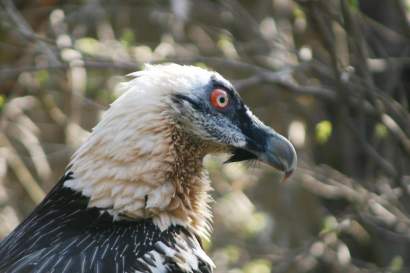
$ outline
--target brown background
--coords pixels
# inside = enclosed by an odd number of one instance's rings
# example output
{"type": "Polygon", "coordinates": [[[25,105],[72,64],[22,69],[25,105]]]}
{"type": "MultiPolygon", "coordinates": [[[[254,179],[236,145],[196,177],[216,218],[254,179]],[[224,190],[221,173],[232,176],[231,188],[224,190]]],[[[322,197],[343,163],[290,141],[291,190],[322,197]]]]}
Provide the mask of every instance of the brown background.
{"type": "Polygon", "coordinates": [[[225,0],[116,1],[112,0],[72,1],[45,0],[25,1],[0,0],[0,239],[9,233],[33,208],[63,173],[70,156],[81,143],[89,130],[97,123],[102,112],[117,95],[115,85],[125,79],[123,75],[141,68],[143,63],[173,62],[199,65],[218,71],[233,82],[246,102],[263,121],[290,138],[297,148],[300,161],[295,175],[285,185],[279,182],[280,175],[270,168],[255,163],[222,165],[222,158],[214,157],[205,160],[214,184],[214,231],[211,241],[206,244],[207,251],[217,264],[217,272],[243,273],[296,272],[410,272],[410,116],[409,111],[410,55],[409,0],[399,0],[272,0],[249,1],[225,0]]]}

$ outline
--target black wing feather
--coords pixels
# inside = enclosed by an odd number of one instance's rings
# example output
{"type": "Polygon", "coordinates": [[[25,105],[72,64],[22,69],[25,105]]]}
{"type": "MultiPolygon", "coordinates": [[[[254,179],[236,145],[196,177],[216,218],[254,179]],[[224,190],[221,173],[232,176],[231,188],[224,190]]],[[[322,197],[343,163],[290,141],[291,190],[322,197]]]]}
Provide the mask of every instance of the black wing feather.
{"type": "MultiPolygon", "coordinates": [[[[95,208],[87,208],[88,199],[80,194],[63,186],[64,181],[71,179],[71,173],[64,176],[61,180],[29,217],[25,220],[7,237],[0,244],[0,272],[5,273],[110,273],[140,272],[155,273],[160,269],[177,273],[212,273],[211,265],[199,257],[195,257],[198,261],[198,266],[190,268],[189,264],[182,265],[180,260],[176,261],[170,253],[158,251],[158,244],[177,250],[177,245],[186,244],[183,240],[198,240],[182,226],[172,226],[162,232],[151,220],[133,221],[114,221],[110,215],[95,208]]],[[[195,255],[193,248],[187,255],[195,255]]]]}

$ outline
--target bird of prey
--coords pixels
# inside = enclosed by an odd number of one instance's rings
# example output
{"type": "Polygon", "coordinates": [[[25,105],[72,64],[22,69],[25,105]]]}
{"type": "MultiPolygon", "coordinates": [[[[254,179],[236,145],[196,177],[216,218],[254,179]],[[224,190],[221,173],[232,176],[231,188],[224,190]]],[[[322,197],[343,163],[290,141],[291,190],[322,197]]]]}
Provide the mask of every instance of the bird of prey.
{"type": "Polygon", "coordinates": [[[287,177],[296,168],[296,151],[289,141],[259,120],[243,102],[233,86],[218,73],[196,67],[173,64],[159,65],[148,65],[144,70],[130,74],[133,78],[123,85],[124,93],[112,103],[83,145],[75,152],[62,178],[41,203],[19,226],[0,243],[0,272],[5,273],[193,273],[211,273],[215,265],[201,248],[201,239],[209,235],[211,216],[209,206],[211,186],[202,162],[205,155],[213,153],[231,153],[230,162],[256,159],[282,170],[287,177]]]}

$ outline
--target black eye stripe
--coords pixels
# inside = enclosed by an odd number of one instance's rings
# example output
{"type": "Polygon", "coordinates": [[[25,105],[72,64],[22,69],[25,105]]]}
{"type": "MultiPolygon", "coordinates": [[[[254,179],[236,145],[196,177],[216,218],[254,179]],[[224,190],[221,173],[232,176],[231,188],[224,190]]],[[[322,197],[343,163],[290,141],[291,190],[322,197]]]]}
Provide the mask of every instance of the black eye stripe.
{"type": "Polygon", "coordinates": [[[220,89],[225,91],[228,95],[229,96],[231,96],[231,98],[234,94],[233,90],[229,88],[226,87],[226,86],[218,84],[214,84],[213,87],[213,89],[220,89]]]}
{"type": "Polygon", "coordinates": [[[222,82],[217,80],[215,77],[212,77],[211,80],[212,89],[221,89],[227,92],[230,97],[231,97],[235,96],[235,92],[231,86],[228,86],[222,82]]]}
{"type": "Polygon", "coordinates": [[[181,104],[183,102],[181,101],[186,101],[191,104],[194,109],[199,110],[201,109],[201,106],[195,101],[189,97],[181,94],[176,94],[175,96],[174,94],[173,100],[176,104],[177,103],[181,104]]]}

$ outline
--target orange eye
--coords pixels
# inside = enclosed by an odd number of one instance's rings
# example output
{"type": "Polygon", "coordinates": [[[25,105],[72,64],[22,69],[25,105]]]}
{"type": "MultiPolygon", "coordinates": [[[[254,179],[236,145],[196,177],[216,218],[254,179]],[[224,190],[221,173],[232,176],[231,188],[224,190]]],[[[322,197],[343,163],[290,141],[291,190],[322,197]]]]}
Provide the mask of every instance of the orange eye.
{"type": "Polygon", "coordinates": [[[210,99],[212,106],[219,110],[221,110],[227,107],[229,103],[229,97],[226,91],[225,91],[221,89],[214,89],[211,94],[210,97],[210,99]]]}

